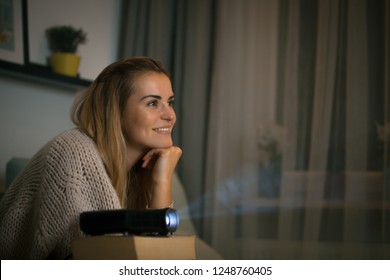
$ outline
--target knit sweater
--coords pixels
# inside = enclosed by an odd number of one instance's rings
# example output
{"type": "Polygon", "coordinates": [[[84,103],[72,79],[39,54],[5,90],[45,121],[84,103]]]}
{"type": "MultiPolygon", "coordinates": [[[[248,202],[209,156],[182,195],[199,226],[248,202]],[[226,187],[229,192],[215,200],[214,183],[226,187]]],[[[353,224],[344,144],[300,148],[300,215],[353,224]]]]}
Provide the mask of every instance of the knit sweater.
{"type": "Polygon", "coordinates": [[[78,129],[72,129],[62,133],[47,144],[34,156],[26,167],[9,188],[0,203],[0,259],[65,259],[71,255],[71,240],[83,236],[79,224],[79,216],[81,212],[96,210],[119,209],[121,206],[117,195],[111,183],[93,140],[78,129]]]}

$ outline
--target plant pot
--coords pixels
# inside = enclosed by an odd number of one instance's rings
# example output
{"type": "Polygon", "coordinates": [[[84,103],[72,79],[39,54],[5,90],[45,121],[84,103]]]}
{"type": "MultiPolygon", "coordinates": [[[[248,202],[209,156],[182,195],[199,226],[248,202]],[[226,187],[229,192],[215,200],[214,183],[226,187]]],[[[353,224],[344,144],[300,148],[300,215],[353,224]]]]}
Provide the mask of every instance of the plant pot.
{"type": "Polygon", "coordinates": [[[78,68],[80,63],[80,56],[72,53],[68,53],[56,52],[51,55],[49,59],[51,68],[53,72],[64,75],[74,77],[76,77],[78,72],[78,68]]]}

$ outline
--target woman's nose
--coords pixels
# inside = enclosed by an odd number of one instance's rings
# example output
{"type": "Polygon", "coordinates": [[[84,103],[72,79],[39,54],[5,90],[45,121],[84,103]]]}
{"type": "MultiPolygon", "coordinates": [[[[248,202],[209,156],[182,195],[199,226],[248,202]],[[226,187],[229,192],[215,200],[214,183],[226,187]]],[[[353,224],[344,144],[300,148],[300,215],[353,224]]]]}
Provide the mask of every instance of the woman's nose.
{"type": "Polygon", "coordinates": [[[163,115],[163,119],[169,121],[170,121],[170,122],[175,120],[175,114],[173,113],[166,113],[164,114],[163,115]]]}
{"type": "Polygon", "coordinates": [[[163,113],[162,112],[162,117],[164,120],[173,121],[175,120],[175,113],[172,107],[165,107],[163,113]]]}

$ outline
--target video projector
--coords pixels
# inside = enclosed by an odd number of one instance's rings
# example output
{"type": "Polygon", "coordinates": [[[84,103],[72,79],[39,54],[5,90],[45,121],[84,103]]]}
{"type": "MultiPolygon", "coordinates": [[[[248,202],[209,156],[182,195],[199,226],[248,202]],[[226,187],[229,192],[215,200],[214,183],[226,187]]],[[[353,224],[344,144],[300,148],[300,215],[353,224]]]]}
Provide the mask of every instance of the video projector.
{"type": "Polygon", "coordinates": [[[179,215],[175,209],[167,208],[162,209],[129,210],[107,210],[83,212],[80,215],[80,227],[83,232],[88,235],[98,235],[116,233],[122,233],[126,235],[164,235],[171,234],[176,231],[179,225],[179,215]]]}

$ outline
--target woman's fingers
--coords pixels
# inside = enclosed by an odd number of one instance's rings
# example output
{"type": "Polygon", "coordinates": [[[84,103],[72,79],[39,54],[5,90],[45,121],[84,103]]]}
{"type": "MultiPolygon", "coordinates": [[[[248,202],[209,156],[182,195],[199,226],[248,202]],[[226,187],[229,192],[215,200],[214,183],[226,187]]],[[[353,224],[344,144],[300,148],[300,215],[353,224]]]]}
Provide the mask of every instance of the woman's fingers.
{"type": "Polygon", "coordinates": [[[168,148],[162,149],[153,149],[146,153],[143,159],[142,168],[152,168],[157,169],[156,172],[173,172],[182,153],[182,151],[179,147],[173,146],[168,148]]]}
{"type": "Polygon", "coordinates": [[[153,156],[153,155],[154,154],[149,151],[143,158],[142,168],[146,168],[149,164],[149,163],[153,156]]]}

